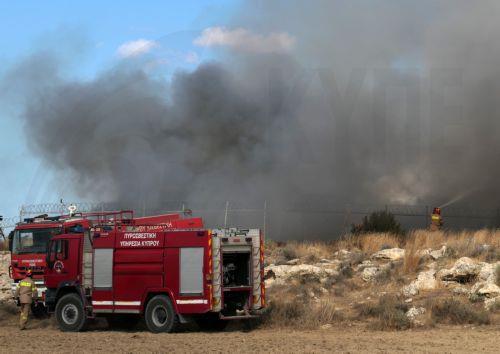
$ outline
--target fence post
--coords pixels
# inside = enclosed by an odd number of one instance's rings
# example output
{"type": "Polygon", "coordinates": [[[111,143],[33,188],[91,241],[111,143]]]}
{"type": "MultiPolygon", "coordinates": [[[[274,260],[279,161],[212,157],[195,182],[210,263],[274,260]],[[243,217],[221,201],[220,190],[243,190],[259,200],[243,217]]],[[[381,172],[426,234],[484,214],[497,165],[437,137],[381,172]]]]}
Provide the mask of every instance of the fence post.
{"type": "Polygon", "coordinates": [[[265,200],[264,203],[264,207],[263,224],[263,242],[265,242],[265,238],[267,237],[267,228],[266,230],[267,222],[267,200],[265,200]]]}
{"type": "Polygon", "coordinates": [[[224,220],[224,228],[228,227],[227,226],[228,213],[229,205],[229,201],[226,201],[225,213],[224,220]]]}

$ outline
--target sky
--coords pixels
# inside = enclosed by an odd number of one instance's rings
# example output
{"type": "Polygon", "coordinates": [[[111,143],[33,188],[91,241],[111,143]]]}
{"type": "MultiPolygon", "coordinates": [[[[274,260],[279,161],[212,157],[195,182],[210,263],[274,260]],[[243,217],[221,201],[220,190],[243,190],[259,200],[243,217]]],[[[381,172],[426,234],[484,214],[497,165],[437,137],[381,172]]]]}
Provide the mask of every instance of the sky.
{"type": "Polygon", "coordinates": [[[367,0],[207,0],[127,2],[119,5],[89,1],[77,6],[63,1],[10,3],[0,0],[0,215],[15,216],[21,205],[64,202],[114,202],[135,209],[164,210],[166,200],[207,203],[243,200],[260,205],[264,200],[274,207],[294,205],[325,205],[324,209],[352,205],[459,205],[498,208],[500,168],[494,164],[500,151],[498,109],[500,46],[497,42],[499,1],[483,0],[480,5],[466,0],[417,1],[367,0]]]}
{"type": "MultiPolygon", "coordinates": [[[[188,70],[195,67],[199,62],[210,57],[210,53],[192,42],[207,27],[223,24],[225,19],[238,4],[238,0],[133,1],[117,3],[91,0],[79,3],[60,1],[41,2],[37,1],[15,2],[0,0],[0,74],[22,57],[50,42],[50,46],[57,47],[58,43],[53,38],[59,34],[72,33],[85,39],[86,47],[85,56],[71,72],[81,78],[90,78],[124,57],[135,57],[152,50],[157,51],[158,64],[166,67],[166,76],[179,68],[188,70]]],[[[59,201],[63,193],[65,198],[76,198],[66,189],[64,181],[58,181],[55,186],[51,173],[29,148],[23,130],[23,125],[12,111],[0,110],[0,165],[2,169],[0,176],[0,215],[7,217],[17,216],[20,205],[59,201]]]]}

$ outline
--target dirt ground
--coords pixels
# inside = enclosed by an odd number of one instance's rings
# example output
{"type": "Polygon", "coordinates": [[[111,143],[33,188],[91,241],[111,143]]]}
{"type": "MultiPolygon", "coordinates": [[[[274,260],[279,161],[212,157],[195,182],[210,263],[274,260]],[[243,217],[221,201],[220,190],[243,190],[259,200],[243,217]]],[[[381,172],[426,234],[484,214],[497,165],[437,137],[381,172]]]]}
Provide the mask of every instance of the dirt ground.
{"type": "Polygon", "coordinates": [[[180,333],[168,334],[153,334],[143,330],[127,332],[107,329],[102,323],[85,332],[77,333],[62,333],[54,325],[53,320],[32,320],[27,331],[18,331],[16,318],[13,313],[2,312],[0,320],[0,352],[115,352],[186,352],[195,353],[218,352],[231,352],[235,353],[250,352],[282,353],[299,352],[317,353],[324,352],[354,352],[358,353],[391,352],[413,352],[439,353],[458,352],[469,353],[474,352],[497,353],[500,345],[500,326],[479,327],[467,326],[440,327],[429,330],[417,330],[385,332],[368,330],[362,325],[357,325],[309,331],[298,331],[286,329],[256,329],[248,332],[236,329],[218,333],[201,332],[195,329],[189,329],[180,333]]]}

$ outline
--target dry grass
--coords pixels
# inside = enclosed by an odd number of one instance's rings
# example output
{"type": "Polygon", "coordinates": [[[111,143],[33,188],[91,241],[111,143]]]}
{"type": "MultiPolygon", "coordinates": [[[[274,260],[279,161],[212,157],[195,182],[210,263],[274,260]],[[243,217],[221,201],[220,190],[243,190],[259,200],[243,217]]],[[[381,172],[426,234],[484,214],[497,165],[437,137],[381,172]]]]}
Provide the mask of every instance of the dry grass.
{"type": "Polygon", "coordinates": [[[403,238],[397,235],[383,233],[375,234],[364,234],[345,237],[333,244],[336,249],[359,249],[368,254],[372,254],[384,248],[402,247],[406,249],[408,257],[405,260],[405,272],[411,272],[417,269],[420,258],[417,254],[417,250],[431,249],[436,250],[446,245],[448,249],[447,255],[453,258],[466,256],[476,258],[490,262],[500,260],[500,255],[498,251],[500,247],[500,231],[484,229],[476,231],[448,232],[443,231],[433,232],[426,230],[415,230],[409,233],[403,238]],[[492,247],[483,247],[487,245],[492,247]]]}
{"type": "Polygon", "coordinates": [[[333,247],[331,243],[319,242],[299,242],[293,241],[287,243],[283,249],[283,254],[285,259],[289,260],[298,258],[307,260],[310,262],[314,262],[319,260],[323,258],[332,258],[335,249],[333,247]]]}
{"type": "Polygon", "coordinates": [[[335,307],[335,303],[329,298],[315,302],[299,297],[284,296],[276,297],[270,304],[265,315],[262,319],[262,325],[269,327],[290,327],[302,329],[313,329],[325,324],[331,324],[344,321],[345,317],[342,312],[335,307]]]}
{"type": "Polygon", "coordinates": [[[405,249],[405,255],[403,265],[403,274],[412,274],[418,271],[421,261],[421,257],[418,253],[419,249],[414,242],[407,242],[405,249]]]}
{"type": "Polygon", "coordinates": [[[385,295],[380,297],[378,303],[368,303],[358,304],[356,307],[358,311],[358,320],[362,320],[368,318],[376,318],[375,322],[371,323],[370,328],[377,330],[386,330],[395,329],[399,330],[408,329],[411,324],[406,315],[406,311],[408,311],[408,305],[403,302],[397,297],[393,295],[385,295]]]}
{"type": "Polygon", "coordinates": [[[400,247],[406,249],[406,253],[404,269],[407,274],[417,271],[420,259],[416,251],[428,249],[436,250],[445,245],[447,246],[447,255],[450,259],[466,256],[485,261],[492,262],[500,260],[500,231],[484,229],[476,231],[448,232],[443,231],[433,232],[426,230],[415,230],[409,233],[403,238],[397,235],[385,233],[376,233],[345,236],[338,240],[327,242],[316,241],[312,242],[308,241],[303,242],[295,241],[280,244],[272,241],[266,241],[266,255],[276,258],[278,254],[286,260],[297,258],[313,262],[323,258],[331,259],[334,252],[342,249],[353,250],[359,250],[366,255],[370,255],[382,249],[400,247]],[[483,245],[490,245],[489,249],[483,245]]]}
{"type": "Polygon", "coordinates": [[[373,233],[369,234],[352,235],[344,238],[336,242],[335,245],[337,249],[359,249],[365,253],[370,254],[374,253],[382,249],[387,248],[392,248],[400,246],[400,236],[392,234],[384,233],[373,233]]]}
{"type": "MultiPolygon", "coordinates": [[[[407,234],[404,238],[389,234],[364,234],[347,237],[331,242],[310,242],[266,243],[266,253],[278,257],[283,261],[298,258],[305,263],[314,263],[322,258],[333,259],[336,250],[346,249],[352,252],[340,257],[339,272],[322,281],[315,276],[292,279],[288,285],[276,286],[269,292],[270,305],[262,323],[266,326],[277,327],[290,327],[304,329],[317,328],[322,325],[338,323],[347,320],[362,320],[368,322],[369,328],[377,330],[403,330],[412,326],[406,315],[409,305],[396,295],[384,295],[376,302],[358,305],[353,308],[351,304],[375,296],[382,291],[393,294],[398,293],[404,283],[430,261],[430,256],[418,252],[429,249],[438,250],[445,244],[447,248],[445,256],[436,261],[439,268],[454,263],[456,258],[466,256],[490,263],[499,260],[500,232],[488,230],[453,232],[431,232],[424,230],[417,230],[407,234]],[[405,248],[404,262],[382,262],[381,271],[370,284],[363,282],[354,270],[358,264],[379,250],[394,247],[405,248]]],[[[439,289],[418,298],[412,306],[423,306],[428,310],[419,320],[421,325],[429,327],[436,323],[455,324],[481,324],[496,323],[496,315],[485,312],[483,303],[470,303],[466,297],[451,298],[449,289],[439,289]]],[[[500,267],[496,267],[497,284],[500,284],[500,267]]]]}
{"type": "Polygon", "coordinates": [[[429,300],[428,306],[431,311],[432,318],[436,323],[455,324],[477,324],[482,325],[489,324],[491,321],[489,313],[483,309],[482,304],[473,305],[457,298],[446,298],[444,299],[435,299],[429,300]]]}

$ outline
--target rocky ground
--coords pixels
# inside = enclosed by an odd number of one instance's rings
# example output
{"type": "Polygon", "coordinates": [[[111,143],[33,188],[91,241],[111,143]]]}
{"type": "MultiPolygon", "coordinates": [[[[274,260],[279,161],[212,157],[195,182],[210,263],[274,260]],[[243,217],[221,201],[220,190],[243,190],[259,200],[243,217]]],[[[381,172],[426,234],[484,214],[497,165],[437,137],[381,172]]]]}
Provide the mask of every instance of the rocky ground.
{"type": "Polygon", "coordinates": [[[4,301],[11,298],[11,280],[9,276],[8,269],[10,262],[10,253],[0,251],[0,301],[4,301]]]}
{"type": "Polygon", "coordinates": [[[30,342],[55,352],[80,351],[145,351],[204,352],[208,351],[259,352],[386,352],[395,351],[418,352],[496,352],[500,344],[499,332],[500,287],[500,234],[488,231],[454,234],[421,232],[412,233],[405,238],[381,234],[354,237],[331,243],[283,243],[267,242],[265,267],[268,311],[260,322],[254,324],[252,329],[235,324],[223,333],[204,333],[191,325],[174,334],[153,335],[141,328],[131,332],[111,331],[104,322],[96,322],[87,333],[60,333],[52,319],[32,320],[28,331],[22,333],[17,330],[17,310],[10,300],[10,282],[7,268],[9,256],[0,254],[0,306],[0,351],[11,351],[19,348],[19,343],[30,342]]]}
{"type": "Polygon", "coordinates": [[[286,245],[269,245],[266,272],[266,285],[271,310],[267,320],[269,324],[279,325],[288,317],[296,318],[305,328],[328,326],[338,323],[352,323],[361,322],[374,329],[389,329],[430,328],[440,324],[498,324],[500,304],[500,255],[499,251],[500,233],[486,231],[456,234],[430,233],[421,231],[409,235],[404,239],[388,235],[367,235],[330,244],[310,243],[294,243],[286,245]]]}

